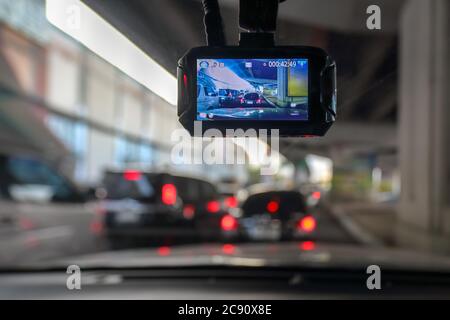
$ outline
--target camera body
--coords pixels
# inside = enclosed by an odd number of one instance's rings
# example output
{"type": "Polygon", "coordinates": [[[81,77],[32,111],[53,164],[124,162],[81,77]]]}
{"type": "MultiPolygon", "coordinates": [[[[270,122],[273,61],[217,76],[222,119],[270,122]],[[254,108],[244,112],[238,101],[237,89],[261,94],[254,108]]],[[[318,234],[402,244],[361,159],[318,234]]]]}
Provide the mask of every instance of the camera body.
{"type": "Polygon", "coordinates": [[[202,134],[209,129],[217,129],[226,137],[228,130],[266,129],[269,135],[272,129],[278,129],[279,136],[323,136],[335,121],[336,113],[336,65],[323,49],[304,46],[275,46],[262,48],[239,46],[230,46],[218,47],[208,46],[194,48],[189,51],[178,61],[178,115],[180,123],[193,135],[201,132],[194,132],[194,121],[202,121],[202,134]]]}

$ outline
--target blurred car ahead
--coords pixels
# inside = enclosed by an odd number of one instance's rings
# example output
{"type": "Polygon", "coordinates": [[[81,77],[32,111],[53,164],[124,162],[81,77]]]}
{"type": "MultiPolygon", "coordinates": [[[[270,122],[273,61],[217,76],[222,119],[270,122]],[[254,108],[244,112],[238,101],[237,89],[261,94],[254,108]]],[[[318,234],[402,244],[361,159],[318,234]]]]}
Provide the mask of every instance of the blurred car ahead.
{"type": "Polygon", "coordinates": [[[257,93],[247,93],[240,99],[240,103],[243,107],[252,106],[266,106],[267,104],[266,99],[261,96],[257,93]]]}
{"type": "Polygon", "coordinates": [[[134,245],[141,240],[151,239],[161,241],[169,242],[180,239],[197,240],[198,238],[220,240],[222,236],[226,236],[234,230],[221,230],[221,219],[226,215],[216,189],[210,182],[198,178],[174,175],[168,172],[152,172],[133,170],[124,170],[122,171],[109,171],[105,173],[103,181],[104,194],[102,202],[102,207],[104,211],[104,219],[105,235],[113,247],[122,247],[132,243],[134,245]]]}
{"type": "Polygon", "coordinates": [[[70,179],[57,171],[55,167],[39,158],[20,154],[2,153],[0,157],[0,257],[1,263],[15,261],[20,264],[21,259],[31,260],[85,252],[90,252],[98,249],[95,234],[98,230],[95,224],[95,206],[93,202],[89,202],[88,194],[79,189],[70,179]]]}
{"type": "Polygon", "coordinates": [[[307,212],[306,198],[298,191],[294,190],[274,190],[271,191],[251,193],[243,202],[240,208],[240,231],[245,239],[255,241],[271,240],[273,241],[312,237],[317,227],[317,222],[315,217],[307,212]]]}

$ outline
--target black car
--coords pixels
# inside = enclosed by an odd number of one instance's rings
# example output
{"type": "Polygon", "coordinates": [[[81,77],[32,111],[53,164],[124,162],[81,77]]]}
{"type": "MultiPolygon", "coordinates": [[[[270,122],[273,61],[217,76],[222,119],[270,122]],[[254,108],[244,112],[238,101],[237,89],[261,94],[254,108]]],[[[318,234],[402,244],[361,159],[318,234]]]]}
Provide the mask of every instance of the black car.
{"type": "Polygon", "coordinates": [[[316,218],[310,214],[309,215],[305,197],[299,191],[293,190],[273,190],[251,193],[243,202],[240,208],[240,231],[245,239],[252,240],[276,240],[302,238],[310,236],[313,234],[316,228],[316,218]]]}
{"type": "Polygon", "coordinates": [[[216,189],[212,183],[202,179],[193,177],[176,175],[168,172],[150,172],[134,170],[124,170],[122,171],[109,171],[105,173],[103,181],[104,198],[103,203],[105,214],[105,233],[112,245],[122,246],[140,239],[146,240],[150,238],[169,242],[181,239],[190,239],[195,240],[199,238],[218,239],[234,230],[221,229],[222,220],[226,213],[216,189]]]}
{"type": "Polygon", "coordinates": [[[248,93],[243,95],[240,99],[240,103],[242,107],[254,107],[267,106],[268,104],[265,98],[263,97],[259,94],[255,92],[251,93],[248,93]]]}

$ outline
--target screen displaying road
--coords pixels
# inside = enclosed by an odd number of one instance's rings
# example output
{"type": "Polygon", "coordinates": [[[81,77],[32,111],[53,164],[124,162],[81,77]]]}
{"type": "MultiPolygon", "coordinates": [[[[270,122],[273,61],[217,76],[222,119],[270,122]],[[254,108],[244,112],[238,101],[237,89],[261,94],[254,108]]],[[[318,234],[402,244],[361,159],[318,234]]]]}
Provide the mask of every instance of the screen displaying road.
{"type": "Polygon", "coordinates": [[[308,59],[272,59],[197,59],[197,120],[281,120],[308,121],[308,59]]]}

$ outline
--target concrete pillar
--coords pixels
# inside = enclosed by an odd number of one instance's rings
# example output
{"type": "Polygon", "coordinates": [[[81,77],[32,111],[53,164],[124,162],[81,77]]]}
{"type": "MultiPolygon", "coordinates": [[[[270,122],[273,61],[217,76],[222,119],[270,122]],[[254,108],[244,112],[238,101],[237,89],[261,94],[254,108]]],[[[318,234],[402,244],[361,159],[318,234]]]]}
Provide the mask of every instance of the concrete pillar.
{"type": "Polygon", "coordinates": [[[450,158],[449,154],[450,144],[450,102],[449,98],[450,84],[450,0],[411,0],[404,5],[400,29],[400,77],[399,98],[400,102],[399,115],[400,119],[399,136],[401,179],[401,197],[398,216],[401,221],[435,233],[450,233],[450,158]]]}
{"type": "Polygon", "coordinates": [[[278,99],[282,101],[286,100],[287,92],[287,68],[283,67],[278,67],[277,70],[277,83],[278,99]]]}

